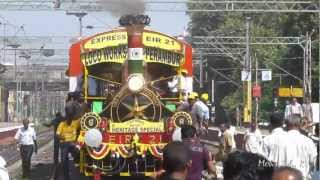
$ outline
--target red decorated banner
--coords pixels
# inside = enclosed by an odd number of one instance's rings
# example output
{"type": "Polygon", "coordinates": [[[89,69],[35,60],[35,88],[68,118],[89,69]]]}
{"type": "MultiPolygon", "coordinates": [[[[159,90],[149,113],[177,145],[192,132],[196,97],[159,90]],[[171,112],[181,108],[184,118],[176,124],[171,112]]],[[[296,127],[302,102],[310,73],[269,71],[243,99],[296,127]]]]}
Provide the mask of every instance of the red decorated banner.
{"type": "MultiPolygon", "coordinates": [[[[130,133],[105,133],[104,136],[103,141],[107,143],[118,144],[131,144],[133,137],[136,134],[130,133]]],[[[158,144],[162,143],[167,142],[170,140],[168,135],[165,133],[139,133],[139,143],[146,144],[158,144]]]]}

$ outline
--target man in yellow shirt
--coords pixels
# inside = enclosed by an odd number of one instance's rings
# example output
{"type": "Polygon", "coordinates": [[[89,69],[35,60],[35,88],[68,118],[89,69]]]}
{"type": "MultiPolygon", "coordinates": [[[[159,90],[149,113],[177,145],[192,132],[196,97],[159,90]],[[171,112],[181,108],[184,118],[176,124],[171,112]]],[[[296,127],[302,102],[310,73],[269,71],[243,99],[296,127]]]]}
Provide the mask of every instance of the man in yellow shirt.
{"type": "Polygon", "coordinates": [[[66,120],[60,123],[55,134],[59,137],[60,141],[61,159],[64,177],[65,180],[69,180],[70,179],[69,174],[69,165],[68,167],[69,161],[69,153],[71,153],[74,159],[76,162],[79,158],[79,153],[75,145],[75,141],[76,141],[78,135],[78,131],[80,127],[80,123],[79,120],[73,120],[74,114],[73,108],[66,108],[66,120]]]}

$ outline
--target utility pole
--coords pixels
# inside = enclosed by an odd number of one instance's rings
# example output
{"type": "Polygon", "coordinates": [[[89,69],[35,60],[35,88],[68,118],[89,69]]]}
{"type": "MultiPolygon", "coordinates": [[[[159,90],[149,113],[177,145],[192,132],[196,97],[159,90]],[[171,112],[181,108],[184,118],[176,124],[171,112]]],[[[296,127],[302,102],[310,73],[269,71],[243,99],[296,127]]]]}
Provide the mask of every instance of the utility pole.
{"type": "Polygon", "coordinates": [[[203,78],[204,80],[203,75],[203,61],[204,63],[202,54],[200,54],[200,58],[199,71],[199,76],[200,86],[200,90],[204,89],[203,88],[203,78]]]}
{"type": "Polygon", "coordinates": [[[19,81],[17,79],[17,56],[16,58],[17,54],[17,49],[22,45],[15,43],[12,44],[11,44],[6,45],[14,49],[14,80],[16,84],[16,110],[15,108],[16,113],[15,113],[17,118],[18,117],[20,113],[19,112],[19,108],[20,110],[19,105],[20,103],[18,101],[20,96],[19,87],[19,81]]]}
{"type": "Polygon", "coordinates": [[[215,116],[214,117],[215,113],[214,115],[215,111],[215,81],[213,77],[212,76],[211,85],[211,122],[214,122],[214,118],[215,116]]]}
{"type": "Polygon", "coordinates": [[[314,31],[313,31],[309,34],[308,32],[306,35],[306,43],[304,47],[303,48],[304,52],[304,56],[303,61],[304,59],[303,66],[303,84],[304,96],[304,100],[309,99],[311,98],[312,90],[312,69],[311,70],[312,65],[312,61],[311,46],[311,37],[314,31]]]}
{"type": "MultiPolygon", "coordinates": [[[[259,116],[259,97],[256,96],[255,99],[255,107],[256,105],[255,112],[255,122],[258,126],[259,116]]],[[[258,60],[255,55],[255,86],[258,86],[259,85],[258,78],[258,66],[259,68],[258,62],[258,60]]]]}
{"type": "MultiPolygon", "coordinates": [[[[320,86],[320,0],[318,2],[318,34],[319,32],[318,37],[318,85],[320,86]]],[[[318,89],[318,99],[319,97],[318,101],[319,109],[318,117],[319,123],[320,121],[320,87],[318,89]]],[[[317,158],[318,162],[320,162],[320,154],[319,152],[317,158]]],[[[317,144],[318,148],[319,150],[320,148],[320,139],[317,144]]],[[[320,171],[320,165],[318,165],[317,170],[320,171]]],[[[319,132],[318,132],[320,135],[320,129],[319,127],[319,132]]]]}
{"type": "Polygon", "coordinates": [[[66,12],[67,15],[73,15],[77,17],[78,17],[79,23],[79,36],[82,37],[83,33],[83,29],[82,18],[88,14],[85,12],[66,12]]]}
{"type": "Polygon", "coordinates": [[[17,78],[17,58],[16,60],[17,52],[16,54],[17,49],[22,45],[14,43],[12,44],[8,44],[7,46],[11,47],[14,51],[14,75],[15,81],[17,78]]]}
{"type": "Polygon", "coordinates": [[[245,96],[244,101],[245,99],[244,106],[244,122],[246,123],[250,123],[252,118],[252,87],[251,74],[252,74],[251,70],[251,66],[250,47],[250,25],[251,17],[246,17],[246,49],[245,62],[244,71],[246,72],[246,76],[247,76],[244,83],[244,92],[245,96]]]}
{"type": "Polygon", "coordinates": [[[3,23],[0,22],[0,26],[2,24],[3,26],[3,62],[7,61],[6,60],[6,27],[7,23],[3,22],[3,23]]]}

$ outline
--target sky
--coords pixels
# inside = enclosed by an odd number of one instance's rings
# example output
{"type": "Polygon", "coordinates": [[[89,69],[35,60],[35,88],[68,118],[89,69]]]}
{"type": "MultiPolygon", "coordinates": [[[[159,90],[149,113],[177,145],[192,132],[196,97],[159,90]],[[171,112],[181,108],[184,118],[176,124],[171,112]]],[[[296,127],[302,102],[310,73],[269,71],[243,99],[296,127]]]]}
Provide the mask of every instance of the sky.
{"type": "MultiPolygon", "coordinates": [[[[30,36],[74,36],[79,34],[79,23],[77,17],[73,16],[67,16],[66,13],[61,11],[57,12],[16,12],[11,11],[0,13],[1,17],[6,19],[12,24],[19,26],[23,25],[27,35],[30,36]]],[[[151,17],[151,24],[150,28],[170,35],[178,35],[183,34],[184,28],[186,28],[189,21],[189,17],[183,12],[147,12],[145,13],[151,17]]],[[[105,26],[107,30],[108,29],[118,26],[118,19],[112,16],[108,13],[88,13],[88,15],[83,18],[83,25],[85,26],[89,25],[98,27],[94,29],[84,29],[84,34],[87,35],[94,34],[103,31],[105,26]]],[[[18,30],[11,27],[7,27],[7,34],[13,34],[18,30]]],[[[0,28],[0,34],[4,34],[2,28],[0,28]]],[[[23,35],[21,32],[17,35],[23,35]]]]}
{"type": "MultiPolygon", "coordinates": [[[[77,17],[73,16],[67,16],[65,12],[61,11],[50,11],[46,12],[36,11],[23,11],[19,12],[13,11],[2,11],[0,14],[0,22],[5,22],[13,25],[6,25],[6,36],[66,36],[69,38],[63,39],[59,38],[59,43],[46,44],[45,48],[51,48],[68,49],[71,41],[71,37],[77,37],[79,34],[79,22],[77,17]],[[24,31],[18,28],[23,25],[24,31]]],[[[149,15],[151,19],[151,23],[150,28],[157,31],[173,36],[178,35],[182,35],[189,22],[189,17],[183,12],[147,12],[145,14],[149,15]]],[[[110,13],[104,12],[106,13],[88,13],[83,19],[83,26],[87,26],[89,25],[97,28],[91,29],[83,29],[84,36],[88,36],[105,31],[107,31],[118,26],[118,18],[113,17],[110,13]]],[[[33,48],[38,49],[44,44],[36,41],[29,42],[23,43],[20,49],[27,48],[33,48]]],[[[10,52],[6,54],[6,58],[0,58],[3,64],[13,64],[13,55],[9,56],[10,52]]],[[[0,24],[0,36],[4,36],[4,26],[0,24]]],[[[18,61],[24,64],[23,58],[18,61]]],[[[63,60],[60,62],[66,62],[67,57],[63,60]]],[[[52,60],[48,57],[48,61],[52,60]]],[[[0,47],[2,47],[1,42],[0,47]]]]}

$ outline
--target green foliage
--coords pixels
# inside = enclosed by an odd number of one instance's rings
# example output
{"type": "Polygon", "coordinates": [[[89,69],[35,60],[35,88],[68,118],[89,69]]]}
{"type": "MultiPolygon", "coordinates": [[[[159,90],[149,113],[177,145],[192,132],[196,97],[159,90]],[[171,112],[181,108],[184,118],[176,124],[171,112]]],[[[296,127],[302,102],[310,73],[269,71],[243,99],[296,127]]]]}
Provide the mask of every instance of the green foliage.
{"type": "MultiPolygon", "coordinates": [[[[245,36],[245,17],[251,16],[251,37],[258,37],[302,36],[311,31],[318,28],[318,15],[310,13],[264,13],[248,14],[236,12],[197,12],[188,14],[191,20],[189,26],[189,30],[193,36],[245,36]]],[[[303,51],[300,46],[292,45],[251,45],[251,55],[254,63],[256,58],[259,63],[259,68],[268,69],[272,69],[273,75],[278,74],[285,74],[283,72],[270,63],[273,63],[283,68],[292,74],[302,78],[303,56],[303,51]]],[[[239,55],[225,56],[206,56],[209,66],[216,69],[228,69],[220,72],[242,85],[240,78],[240,73],[243,68],[242,64],[245,53],[239,55]]],[[[232,110],[243,102],[242,95],[242,87],[237,87],[230,83],[222,85],[216,82],[216,105],[221,106],[227,111],[232,110]]],[[[260,102],[261,112],[262,119],[267,117],[267,112],[273,111],[273,88],[280,86],[279,78],[273,78],[272,82],[263,82],[263,96],[260,102]]],[[[302,83],[289,76],[285,76],[282,80],[283,85],[299,85],[302,83]]],[[[209,79],[213,79],[216,81],[225,81],[227,80],[216,73],[209,71],[209,79]]],[[[313,81],[318,82],[318,63],[314,62],[313,67],[313,81]]],[[[318,60],[318,45],[313,42],[312,56],[313,60],[318,60]]],[[[188,3],[187,8],[208,8],[208,4],[200,4],[188,3]]],[[[245,45],[215,45],[221,48],[245,48],[245,45]]],[[[318,89],[318,83],[313,83],[313,99],[317,99],[318,89]]],[[[317,31],[311,39],[317,40],[317,31]]],[[[252,77],[256,77],[253,73],[252,77]]]]}

